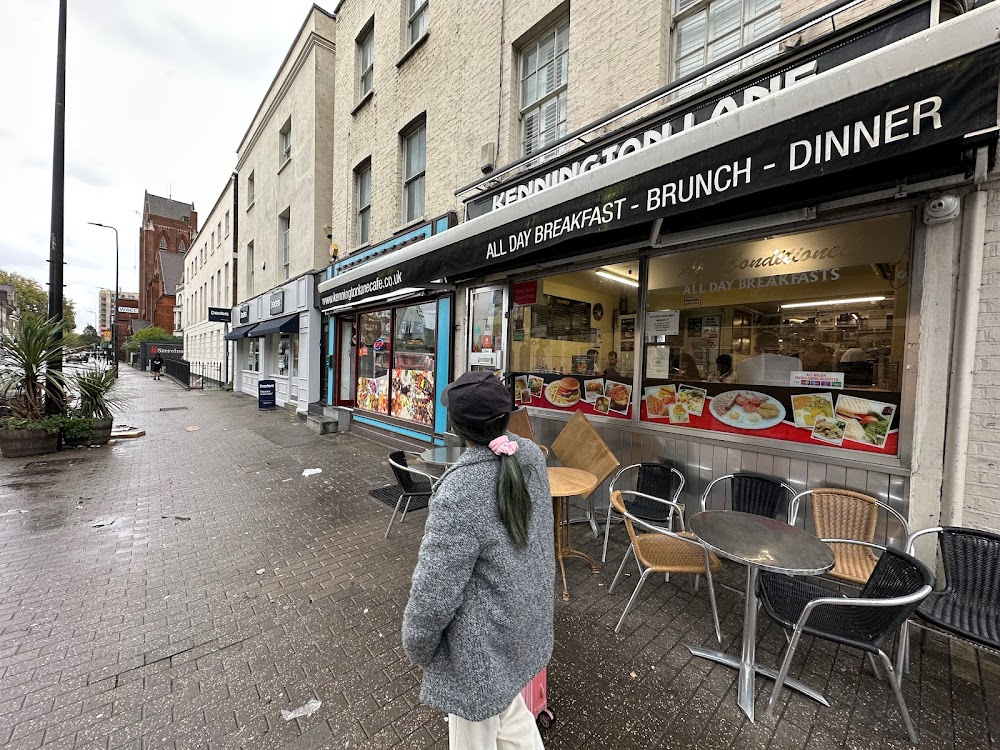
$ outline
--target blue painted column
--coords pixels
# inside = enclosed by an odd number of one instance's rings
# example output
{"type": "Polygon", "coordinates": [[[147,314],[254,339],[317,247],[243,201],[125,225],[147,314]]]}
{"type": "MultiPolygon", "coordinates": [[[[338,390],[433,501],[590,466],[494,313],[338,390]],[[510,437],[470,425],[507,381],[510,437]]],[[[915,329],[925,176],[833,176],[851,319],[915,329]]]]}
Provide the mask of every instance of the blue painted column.
{"type": "Polygon", "coordinates": [[[437,336],[436,353],[434,429],[436,433],[444,433],[447,429],[447,410],[440,404],[440,397],[444,389],[450,381],[450,364],[452,360],[452,301],[450,297],[443,297],[438,300],[437,321],[437,336]]]}

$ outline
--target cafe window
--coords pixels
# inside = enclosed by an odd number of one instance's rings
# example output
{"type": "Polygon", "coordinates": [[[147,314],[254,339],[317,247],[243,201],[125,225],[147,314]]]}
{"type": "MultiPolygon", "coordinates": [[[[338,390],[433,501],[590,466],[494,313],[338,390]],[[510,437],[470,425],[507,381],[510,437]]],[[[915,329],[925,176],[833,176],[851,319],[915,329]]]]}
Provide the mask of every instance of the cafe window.
{"type": "Polygon", "coordinates": [[[435,373],[437,330],[436,318],[437,302],[419,304],[369,312],[360,315],[357,363],[357,408],[388,415],[430,427],[434,425],[435,373]]]}
{"type": "Polygon", "coordinates": [[[653,258],[649,261],[640,416],[643,421],[704,430],[895,455],[898,449],[899,404],[904,353],[911,228],[910,214],[901,214],[804,232],[777,236],[653,258]]]}
{"type": "Polygon", "coordinates": [[[510,323],[511,335],[511,371],[517,402],[530,406],[571,411],[580,410],[593,415],[630,419],[633,411],[632,382],[636,358],[636,326],[639,279],[637,262],[610,265],[515,283],[512,290],[513,304],[510,323]]]}

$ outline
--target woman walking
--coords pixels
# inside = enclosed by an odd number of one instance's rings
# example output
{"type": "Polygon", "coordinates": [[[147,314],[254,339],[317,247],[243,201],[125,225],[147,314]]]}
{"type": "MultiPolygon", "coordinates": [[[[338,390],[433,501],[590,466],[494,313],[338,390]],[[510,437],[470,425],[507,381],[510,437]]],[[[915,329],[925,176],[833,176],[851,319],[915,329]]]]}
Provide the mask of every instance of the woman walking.
{"type": "Polygon", "coordinates": [[[163,364],[163,360],[160,354],[157,352],[151,360],[150,365],[151,372],[154,380],[160,380],[161,371],[163,364]]]}
{"type": "Polygon", "coordinates": [[[511,409],[511,394],[491,372],[469,372],[450,384],[441,396],[455,431],[470,447],[435,486],[403,623],[403,646],[410,660],[424,669],[420,700],[449,714],[449,737],[451,750],[536,750],[543,747],[535,721],[520,692],[547,663],[552,653],[555,572],[552,506],[545,461],[536,444],[506,432],[511,409]]]}

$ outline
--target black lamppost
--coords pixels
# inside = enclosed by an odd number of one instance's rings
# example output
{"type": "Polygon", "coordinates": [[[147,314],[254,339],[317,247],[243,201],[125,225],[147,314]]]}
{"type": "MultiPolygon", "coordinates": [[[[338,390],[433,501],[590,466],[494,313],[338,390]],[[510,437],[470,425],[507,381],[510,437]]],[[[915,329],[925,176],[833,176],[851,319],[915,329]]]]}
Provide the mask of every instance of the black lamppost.
{"type": "Polygon", "coordinates": [[[115,227],[95,222],[88,222],[88,224],[99,227],[111,229],[115,232],[115,251],[116,257],[115,268],[115,288],[113,296],[112,333],[113,344],[112,345],[115,375],[118,376],[118,362],[117,358],[118,348],[118,325],[119,321],[118,314],[119,291],[119,248],[118,231],[115,227]]]}

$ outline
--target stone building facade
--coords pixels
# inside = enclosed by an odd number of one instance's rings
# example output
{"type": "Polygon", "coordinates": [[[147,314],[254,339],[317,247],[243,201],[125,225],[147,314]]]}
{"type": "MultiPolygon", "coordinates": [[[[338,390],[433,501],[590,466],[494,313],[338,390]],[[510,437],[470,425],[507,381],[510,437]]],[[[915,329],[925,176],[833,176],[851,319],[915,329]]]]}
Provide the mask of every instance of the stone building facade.
{"type": "Polygon", "coordinates": [[[147,191],[144,196],[142,226],[139,239],[139,318],[171,333],[174,323],[173,306],[176,287],[180,281],[183,269],[182,257],[186,255],[198,230],[198,217],[193,205],[154,195],[147,191]]]}

